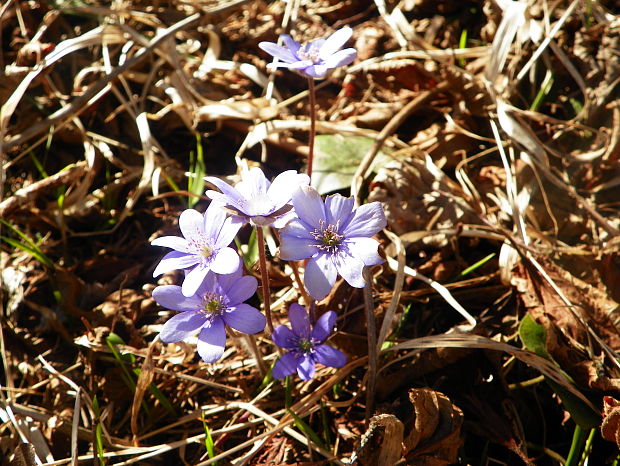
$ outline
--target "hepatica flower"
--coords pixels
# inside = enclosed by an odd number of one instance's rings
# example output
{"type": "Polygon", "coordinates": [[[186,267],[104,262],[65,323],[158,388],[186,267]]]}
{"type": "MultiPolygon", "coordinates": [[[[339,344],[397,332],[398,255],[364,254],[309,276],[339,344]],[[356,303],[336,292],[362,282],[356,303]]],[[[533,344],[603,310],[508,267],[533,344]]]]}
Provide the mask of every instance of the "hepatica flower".
{"type": "Polygon", "coordinates": [[[243,302],[248,299],[257,291],[257,280],[250,275],[242,276],[241,269],[229,275],[219,275],[209,273],[193,295],[188,297],[184,295],[179,286],[173,285],[158,286],[152,291],[153,298],[163,307],[180,312],[168,320],[161,329],[160,338],[164,343],[178,342],[198,333],[197,351],[205,362],[211,363],[220,359],[224,351],[226,339],[226,325],[245,334],[254,334],[263,330],[266,322],[265,317],[255,308],[243,302]]]}
{"type": "Polygon", "coordinates": [[[272,334],[272,338],[275,344],[289,351],[278,359],[274,365],[272,372],[274,378],[281,379],[297,371],[299,377],[303,380],[309,380],[314,377],[316,363],[335,368],[342,367],[346,362],[346,356],[338,350],[324,344],[323,343],[333,331],[336,319],[336,312],[328,311],[319,318],[316,324],[312,329],[306,310],[300,304],[292,304],[289,309],[289,318],[292,329],[282,325],[276,328],[272,334]]]}
{"type": "Polygon", "coordinates": [[[303,186],[293,194],[292,201],[298,218],[291,220],[280,232],[280,257],[285,260],[301,260],[309,258],[304,275],[305,286],[312,297],[319,301],[328,295],[339,273],[352,287],[362,288],[365,284],[362,274],[363,267],[378,264],[383,262],[377,252],[378,242],[371,237],[384,228],[387,222],[381,205],[377,202],[366,204],[354,209],[354,198],[346,198],[338,194],[327,197],[324,203],[315,188],[303,186]]]}
{"type": "Polygon", "coordinates": [[[215,177],[204,177],[206,181],[216,186],[221,192],[210,190],[206,191],[206,195],[216,203],[233,213],[237,221],[248,222],[255,226],[263,226],[272,224],[277,228],[282,227],[290,218],[290,211],[292,210],[291,197],[294,191],[300,186],[309,184],[309,177],[304,174],[300,174],[293,170],[285,171],[279,175],[270,183],[260,168],[254,167],[242,175],[242,180],[232,187],[227,183],[215,177]]]}
{"type": "Polygon", "coordinates": [[[289,34],[281,34],[284,46],[269,42],[261,42],[257,45],[263,50],[281,61],[268,65],[272,68],[285,67],[311,78],[324,78],[331,69],[347,65],[354,61],[357,55],[356,49],[350,48],[340,50],[352,35],[352,29],[347,26],[335,32],[327,38],[318,39],[302,44],[292,39],[289,34]]]}
{"type": "Polygon", "coordinates": [[[240,263],[239,255],[229,246],[242,225],[234,223],[218,205],[211,203],[203,215],[192,209],[187,209],[180,215],[179,226],[183,237],[171,236],[163,236],[152,241],[151,245],[168,247],[174,250],[164,256],[153,272],[154,277],[166,272],[177,269],[186,269],[186,274],[181,288],[183,295],[189,297],[194,295],[209,271],[221,274],[229,274],[238,270],[240,263]]]}

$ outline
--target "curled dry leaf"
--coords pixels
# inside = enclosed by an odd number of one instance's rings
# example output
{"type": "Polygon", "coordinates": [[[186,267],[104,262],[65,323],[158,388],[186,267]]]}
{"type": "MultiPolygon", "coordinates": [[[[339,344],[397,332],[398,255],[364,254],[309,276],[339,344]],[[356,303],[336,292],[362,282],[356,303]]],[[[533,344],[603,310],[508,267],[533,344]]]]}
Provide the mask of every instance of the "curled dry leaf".
{"type": "Polygon", "coordinates": [[[356,454],[359,463],[366,466],[396,464],[404,456],[407,465],[431,465],[435,466],[451,464],[457,461],[457,454],[461,443],[460,435],[463,418],[462,411],[457,407],[443,394],[426,388],[409,390],[408,400],[395,406],[396,415],[390,414],[373,415],[368,429],[363,436],[356,454]]]}
{"type": "Polygon", "coordinates": [[[601,427],[601,434],[604,439],[615,443],[620,449],[620,401],[617,400],[610,396],[605,396],[603,399],[603,419],[601,427]]]}
{"type": "Polygon", "coordinates": [[[461,443],[460,436],[461,427],[463,422],[463,413],[457,406],[453,405],[449,398],[443,394],[426,388],[409,390],[409,400],[411,404],[410,418],[405,422],[406,429],[409,433],[404,439],[403,446],[404,452],[408,460],[406,464],[422,464],[429,465],[450,464],[457,461],[457,454],[461,443]]]}

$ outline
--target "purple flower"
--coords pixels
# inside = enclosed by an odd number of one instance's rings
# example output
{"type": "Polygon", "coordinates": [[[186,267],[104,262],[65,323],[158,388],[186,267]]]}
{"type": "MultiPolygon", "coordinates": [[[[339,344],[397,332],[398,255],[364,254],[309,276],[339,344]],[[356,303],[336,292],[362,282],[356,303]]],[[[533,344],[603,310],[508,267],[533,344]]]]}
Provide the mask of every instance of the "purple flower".
{"type": "Polygon", "coordinates": [[[285,67],[311,78],[324,78],[330,69],[347,65],[354,61],[358,53],[353,48],[339,49],[348,41],[352,34],[352,29],[347,26],[331,34],[327,39],[318,39],[302,44],[293,40],[289,34],[282,34],[281,37],[284,43],[285,47],[269,42],[261,42],[257,45],[263,50],[282,61],[270,64],[270,68],[285,67]]]}
{"type": "Polygon", "coordinates": [[[205,180],[219,188],[222,192],[210,190],[206,191],[206,195],[219,205],[231,211],[238,221],[249,222],[256,226],[263,226],[272,224],[277,228],[284,226],[292,216],[291,196],[300,185],[309,185],[309,177],[304,174],[300,174],[293,170],[284,171],[275,178],[272,183],[268,181],[260,168],[254,167],[242,175],[242,180],[236,184],[234,188],[225,182],[215,177],[204,177],[205,180]]]}
{"type": "Polygon", "coordinates": [[[184,210],[179,219],[179,226],[183,237],[167,236],[157,238],[151,242],[152,245],[172,248],[174,250],[164,256],[153,272],[154,278],[165,272],[177,269],[188,269],[182,285],[183,295],[189,297],[194,295],[209,271],[221,274],[229,274],[238,270],[240,263],[239,255],[229,246],[242,225],[234,223],[218,205],[211,203],[203,215],[192,209],[184,210]]]}
{"type": "Polygon", "coordinates": [[[342,367],[346,362],[346,356],[341,352],[329,346],[322,344],[333,331],[336,319],[336,312],[328,311],[319,318],[313,330],[306,311],[301,305],[293,303],[289,309],[289,319],[291,323],[292,330],[283,325],[276,328],[272,334],[272,338],[275,344],[290,351],[277,360],[272,370],[273,377],[279,379],[286,377],[296,371],[302,380],[311,380],[314,376],[316,363],[335,368],[342,367]]]}
{"type": "Polygon", "coordinates": [[[338,194],[327,197],[324,204],[316,189],[304,186],[293,194],[292,202],[298,217],[289,222],[280,232],[280,257],[285,260],[301,260],[310,258],[306,266],[304,278],[306,288],[313,298],[320,300],[327,296],[339,274],[353,287],[362,288],[365,284],[362,274],[364,266],[375,265],[383,262],[377,252],[378,242],[370,237],[385,227],[387,222],[381,205],[377,201],[354,208],[354,198],[346,198],[338,194]]]}
{"type": "Polygon", "coordinates": [[[217,275],[209,272],[194,294],[188,297],[183,294],[180,287],[175,285],[158,286],[153,291],[152,296],[162,307],[181,312],[168,320],[161,329],[160,338],[164,343],[179,342],[199,331],[197,349],[201,358],[208,363],[214,362],[221,358],[225,348],[226,336],[225,324],[245,334],[254,334],[263,330],[266,323],[265,317],[255,308],[242,302],[251,297],[257,290],[257,279],[249,275],[243,276],[240,268],[238,271],[227,275],[217,275]]]}

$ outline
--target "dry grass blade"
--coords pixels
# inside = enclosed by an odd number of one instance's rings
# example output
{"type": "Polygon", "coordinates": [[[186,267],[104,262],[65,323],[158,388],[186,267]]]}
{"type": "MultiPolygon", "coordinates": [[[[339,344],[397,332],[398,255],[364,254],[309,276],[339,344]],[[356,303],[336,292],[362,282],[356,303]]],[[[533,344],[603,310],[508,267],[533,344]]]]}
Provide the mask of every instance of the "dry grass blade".
{"type": "Polygon", "coordinates": [[[567,380],[564,374],[557,366],[545,359],[531,352],[514,347],[505,343],[495,341],[481,336],[462,334],[447,334],[443,335],[431,336],[409,340],[386,349],[382,352],[405,350],[407,349],[438,348],[470,348],[487,349],[506,352],[528,365],[534,368],[564,388],[577,397],[596,412],[600,412],[588,399],[567,380]]]}

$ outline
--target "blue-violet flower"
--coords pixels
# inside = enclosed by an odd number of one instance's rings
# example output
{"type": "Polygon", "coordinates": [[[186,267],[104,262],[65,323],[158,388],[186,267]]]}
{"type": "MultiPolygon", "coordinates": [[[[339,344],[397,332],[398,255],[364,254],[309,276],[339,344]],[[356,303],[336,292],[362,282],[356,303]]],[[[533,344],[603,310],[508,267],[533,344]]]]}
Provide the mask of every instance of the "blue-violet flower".
{"type": "Polygon", "coordinates": [[[226,212],[212,202],[203,215],[192,209],[188,209],[182,212],[179,219],[179,226],[183,237],[171,236],[165,236],[152,240],[151,245],[168,247],[174,250],[164,256],[153,272],[154,277],[166,272],[177,269],[188,269],[181,287],[184,296],[190,297],[195,294],[208,272],[212,271],[221,274],[229,274],[237,271],[240,265],[240,259],[237,253],[232,248],[228,247],[242,226],[226,216],[226,212]]]}
{"type": "Polygon", "coordinates": [[[339,49],[348,41],[352,34],[352,29],[347,26],[335,32],[327,38],[316,39],[302,45],[294,40],[287,34],[282,34],[281,37],[284,43],[284,47],[271,42],[259,42],[258,47],[283,62],[270,63],[270,68],[285,67],[311,78],[324,78],[331,69],[347,65],[354,61],[357,56],[356,50],[352,48],[339,49]]]}
{"type": "Polygon", "coordinates": [[[280,258],[287,260],[301,260],[310,258],[306,266],[304,277],[304,283],[310,295],[317,300],[323,299],[331,290],[339,273],[352,287],[363,288],[365,283],[362,273],[363,267],[383,263],[377,252],[378,242],[370,237],[384,228],[387,224],[381,203],[373,202],[354,209],[354,199],[344,197],[338,194],[330,196],[323,202],[317,191],[313,187],[303,186],[293,194],[292,201],[297,217],[289,222],[280,232],[280,258]]]}
{"type": "Polygon", "coordinates": [[[168,320],[161,329],[160,338],[164,343],[179,342],[199,331],[197,349],[200,356],[205,362],[211,363],[220,359],[224,351],[226,339],[225,324],[245,334],[254,334],[263,330],[267,319],[255,308],[243,302],[248,299],[257,291],[257,279],[248,275],[242,276],[241,268],[234,273],[226,275],[207,274],[204,280],[192,296],[184,296],[179,286],[171,285],[159,286],[154,289],[152,294],[157,303],[166,308],[181,312],[168,320]]]}
{"type": "Polygon", "coordinates": [[[296,371],[302,380],[311,380],[314,376],[316,363],[335,368],[342,367],[346,362],[346,356],[338,350],[324,344],[323,343],[333,331],[336,319],[336,312],[328,311],[319,318],[315,325],[312,329],[306,310],[300,305],[295,303],[289,307],[289,319],[291,323],[292,330],[283,325],[277,327],[272,334],[272,338],[275,344],[289,351],[277,360],[272,370],[273,377],[279,379],[286,377],[296,371]]]}
{"type": "Polygon", "coordinates": [[[263,226],[273,224],[277,229],[285,225],[292,216],[291,196],[300,185],[309,185],[309,177],[305,174],[300,174],[293,170],[284,171],[280,174],[270,183],[260,168],[254,167],[242,175],[242,179],[233,187],[216,177],[204,177],[206,181],[216,186],[221,192],[210,190],[206,191],[206,195],[219,205],[232,213],[234,221],[249,222],[255,226],[263,226]]]}

